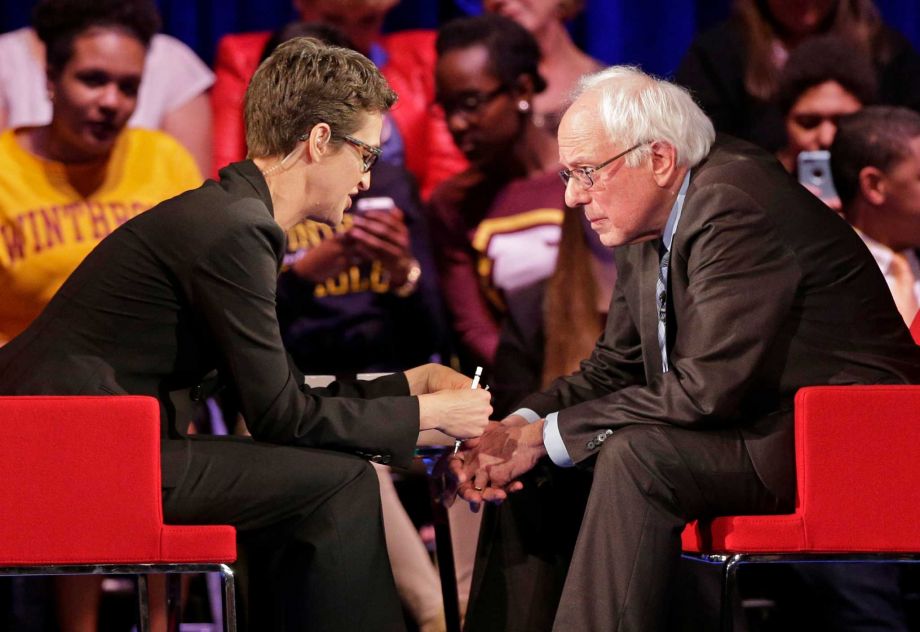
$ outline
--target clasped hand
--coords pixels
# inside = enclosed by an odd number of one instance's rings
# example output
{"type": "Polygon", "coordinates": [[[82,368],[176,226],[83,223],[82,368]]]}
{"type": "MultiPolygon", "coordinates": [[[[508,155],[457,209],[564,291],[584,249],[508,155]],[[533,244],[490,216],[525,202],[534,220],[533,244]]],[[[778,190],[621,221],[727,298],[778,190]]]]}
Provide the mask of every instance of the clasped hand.
{"type": "Polygon", "coordinates": [[[455,494],[468,502],[473,511],[478,511],[483,502],[500,503],[507,499],[508,495],[523,488],[523,484],[517,479],[532,468],[545,453],[542,438],[543,420],[530,424],[519,416],[512,416],[499,423],[491,422],[480,438],[466,441],[463,450],[447,459],[447,493],[444,500],[450,504],[455,494]]]}

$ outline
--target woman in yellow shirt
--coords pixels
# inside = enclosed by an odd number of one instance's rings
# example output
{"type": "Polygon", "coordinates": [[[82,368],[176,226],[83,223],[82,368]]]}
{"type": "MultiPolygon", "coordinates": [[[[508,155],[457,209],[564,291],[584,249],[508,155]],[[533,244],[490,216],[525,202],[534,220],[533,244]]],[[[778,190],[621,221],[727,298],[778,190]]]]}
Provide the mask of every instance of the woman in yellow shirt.
{"type": "MultiPolygon", "coordinates": [[[[202,177],[191,155],[176,140],[158,131],[124,128],[135,108],[148,44],[160,25],[152,0],[42,0],[35,9],[35,28],[48,50],[48,88],[54,109],[50,125],[6,130],[0,137],[0,345],[17,335],[35,318],[74,269],[102,238],[127,220],[163,200],[200,185],[202,177]]],[[[61,629],[70,632],[96,629],[100,581],[96,576],[60,578],[56,583],[61,629]]],[[[164,614],[155,608],[157,620],[164,614]]]]}
{"type": "Polygon", "coordinates": [[[48,89],[54,106],[51,124],[5,131],[0,139],[0,344],[18,334],[34,319],[67,277],[98,242],[120,224],[161,201],[200,184],[202,179],[192,157],[171,137],[152,130],[124,129],[135,108],[147,46],[160,23],[153,3],[146,0],[90,2],[83,0],[45,0],[36,7],[36,30],[48,49],[48,89]]]}

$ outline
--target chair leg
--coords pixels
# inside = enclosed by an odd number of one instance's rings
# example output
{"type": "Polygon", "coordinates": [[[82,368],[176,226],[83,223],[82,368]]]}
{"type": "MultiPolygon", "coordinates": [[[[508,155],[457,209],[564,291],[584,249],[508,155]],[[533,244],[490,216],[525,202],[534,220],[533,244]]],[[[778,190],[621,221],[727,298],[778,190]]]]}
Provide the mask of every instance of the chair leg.
{"type": "Polygon", "coordinates": [[[721,628],[722,632],[732,632],[734,621],[734,611],[736,579],[737,571],[743,560],[743,556],[739,555],[732,555],[723,563],[722,570],[722,591],[720,608],[721,628]]]}
{"type": "Polygon", "coordinates": [[[138,606],[139,619],[138,626],[139,632],[150,632],[150,623],[149,600],[147,576],[140,572],[137,576],[137,584],[138,606]]]}
{"type": "Polygon", "coordinates": [[[182,575],[174,573],[166,573],[166,580],[167,632],[179,632],[182,615],[182,575]]]}
{"type": "Polygon", "coordinates": [[[235,582],[233,570],[227,564],[221,564],[221,575],[223,590],[224,613],[223,614],[223,628],[224,632],[236,632],[237,628],[236,621],[235,596],[235,582]]]}

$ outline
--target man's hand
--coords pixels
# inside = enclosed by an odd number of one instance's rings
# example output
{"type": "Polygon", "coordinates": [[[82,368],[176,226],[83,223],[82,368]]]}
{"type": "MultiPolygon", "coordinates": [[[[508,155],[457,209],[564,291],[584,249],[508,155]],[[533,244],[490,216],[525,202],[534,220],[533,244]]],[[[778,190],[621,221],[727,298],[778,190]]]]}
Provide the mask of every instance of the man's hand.
{"type": "Polygon", "coordinates": [[[479,439],[467,442],[466,448],[450,461],[449,467],[460,496],[469,503],[476,512],[483,501],[499,503],[506,499],[508,493],[520,490],[524,486],[516,479],[533,468],[539,459],[546,454],[542,439],[543,419],[531,424],[519,416],[512,416],[499,424],[490,424],[479,439]]]}

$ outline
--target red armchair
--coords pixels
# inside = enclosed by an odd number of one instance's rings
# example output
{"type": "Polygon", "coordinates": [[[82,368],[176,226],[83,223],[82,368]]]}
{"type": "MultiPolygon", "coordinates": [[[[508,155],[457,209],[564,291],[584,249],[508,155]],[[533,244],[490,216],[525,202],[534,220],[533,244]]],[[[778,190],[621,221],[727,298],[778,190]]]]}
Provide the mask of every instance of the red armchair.
{"type": "MultiPolygon", "coordinates": [[[[37,396],[33,397],[0,397],[0,482],[0,575],[107,574],[137,574],[141,631],[148,629],[146,575],[152,573],[170,574],[217,571],[223,576],[224,630],[235,630],[234,574],[226,564],[236,559],[235,529],[229,526],[176,526],[163,524],[161,490],[159,404],[154,398],[134,396],[76,397],[37,396]]],[[[171,616],[178,612],[175,602],[170,609],[171,616]]]]}
{"type": "MultiPolygon", "coordinates": [[[[797,493],[794,514],[716,517],[710,521],[689,523],[682,535],[684,556],[722,565],[722,630],[731,630],[735,572],[741,564],[825,560],[920,561],[920,386],[817,386],[800,389],[795,400],[795,434],[797,493]]],[[[916,340],[920,343],[920,315],[911,326],[916,340]]]]}

